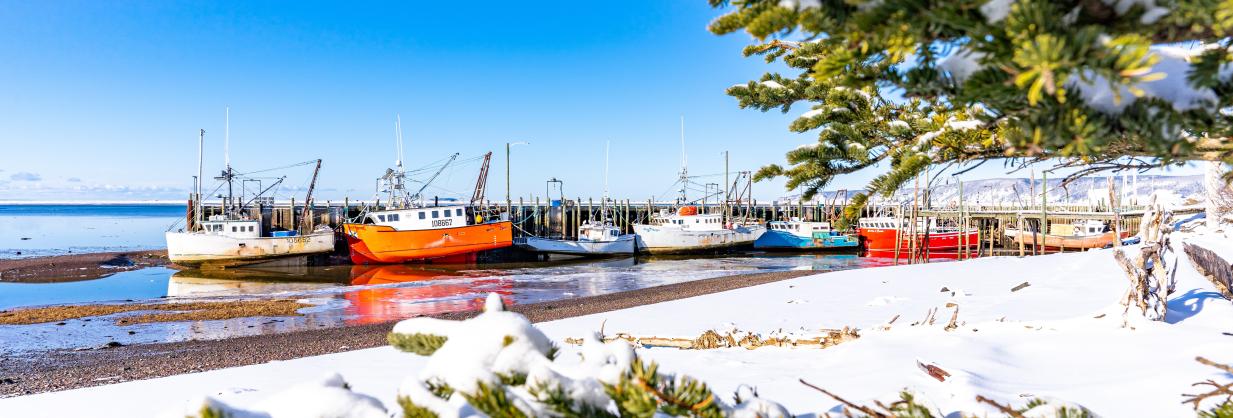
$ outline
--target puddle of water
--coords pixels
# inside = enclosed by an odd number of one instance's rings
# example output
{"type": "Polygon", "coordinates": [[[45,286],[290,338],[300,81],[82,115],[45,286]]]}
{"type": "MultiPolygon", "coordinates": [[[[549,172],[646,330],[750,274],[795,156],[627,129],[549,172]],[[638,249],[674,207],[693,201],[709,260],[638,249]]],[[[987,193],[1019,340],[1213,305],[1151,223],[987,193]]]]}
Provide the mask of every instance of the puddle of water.
{"type": "Polygon", "coordinates": [[[177,301],[246,298],[292,298],[316,305],[300,311],[304,316],[284,318],[253,317],[218,321],[194,321],[117,326],[109,316],[66,321],[64,325],[48,324],[0,326],[0,340],[6,341],[0,352],[11,352],[98,347],[112,341],[129,344],[222,338],[389,321],[416,316],[479,309],[487,293],[499,293],[510,303],[522,304],[604,294],[737,274],[792,270],[832,271],[892,264],[889,260],[851,255],[813,255],[762,255],[698,258],[633,258],[591,261],[450,266],[407,265],[310,267],[265,270],[175,271],[164,268],[151,268],[121,273],[90,281],[45,284],[0,283],[0,309],[18,306],[163,298],[177,301]]]}

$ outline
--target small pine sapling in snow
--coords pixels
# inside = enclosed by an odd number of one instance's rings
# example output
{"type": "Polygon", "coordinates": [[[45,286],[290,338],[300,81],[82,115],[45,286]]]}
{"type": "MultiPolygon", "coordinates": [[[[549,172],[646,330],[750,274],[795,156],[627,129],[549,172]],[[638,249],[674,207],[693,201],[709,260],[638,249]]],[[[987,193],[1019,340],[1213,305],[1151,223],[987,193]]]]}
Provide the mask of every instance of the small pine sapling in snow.
{"type": "Polygon", "coordinates": [[[195,418],[291,418],[309,416],[317,416],[339,418],[387,418],[388,414],[379,400],[370,396],[353,392],[341,376],[335,373],[330,373],[319,379],[294,386],[267,399],[249,408],[236,407],[216,398],[208,396],[192,400],[186,404],[183,412],[175,413],[169,416],[195,418]]]}
{"type": "Polygon", "coordinates": [[[490,295],[481,314],[468,320],[450,321],[431,318],[413,318],[398,323],[389,338],[392,344],[405,351],[431,356],[420,374],[404,383],[398,399],[406,417],[459,417],[463,416],[516,417],[545,416],[576,417],[640,417],[667,416],[716,417],[791,416],[782,406],[753,395],[739,396],[732,407],[718,399],[706,384],[691,378],[661,373],[656,364],[640,361],[629,343],[624,341],[603,342],[594,334],[584,339],[577,358],[558,358],[557,349],[545,335],[519,314],[506,311],[498,295],[490,295]]]}

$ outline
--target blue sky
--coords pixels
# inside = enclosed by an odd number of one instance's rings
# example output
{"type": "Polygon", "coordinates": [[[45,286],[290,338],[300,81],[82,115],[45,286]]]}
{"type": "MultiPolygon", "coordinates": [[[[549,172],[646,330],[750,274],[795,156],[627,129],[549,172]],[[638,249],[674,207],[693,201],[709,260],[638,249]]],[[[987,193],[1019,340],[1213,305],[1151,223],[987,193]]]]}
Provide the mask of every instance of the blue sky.
{"type": "MultiPolygon", "coordinates": [[[[714,36],[704,26],[719,13],[701,1],[646,1],[624,2],[476,2],[371,3],[346,6],[297,2],[0,2],[0,170],[0,199],[177,199],[185,197],[196,169],[197,129],[207,129],[206,175],[221,169],[225,106],[231,106],[231,161],[240,172],[324,158],[320,187],[324,198],[371,198],[374,180],[393,162],[394,115],[402,115],[408,167],[417,167],[459,152],[463,159],[494,151],[488,197],[503,200],[505,183],[504,143],[511,141],[532,142],[513,149],[513,196],[542,195],[548,177],[563,179],[567,196],[600,197],[603,185],[604,142],[611,140],[610,195],[638,200],[665,194],[680,167],[679,118],[685,116],[691,174],[723,173],[723,150],[729,150],[734,171],[782,161],[782,152],[814,139],[787,131],[789,121],[808,107],[799,107],[787,115],[739,109],[723,89],[758,77],[770,67],[759,58],[743,58],[739,50],[750,41],[746,35],[714,36]]],[[[447,171],[432,193],[468,192],[479,165],[472,163],[447,171]]],[[[786,194],[780,181],[755,184],[755,196],[764,199],[786,194]]],[[[303,167],[286,171],[289,187],[303,187],[311,171],[303,167]]],[[[874,173],[861,173],[839,182],[836,187],[858,188],[874,173]]],[[[989,164],[968,177],[1001,176],[1000,164],[989,164]]]]}

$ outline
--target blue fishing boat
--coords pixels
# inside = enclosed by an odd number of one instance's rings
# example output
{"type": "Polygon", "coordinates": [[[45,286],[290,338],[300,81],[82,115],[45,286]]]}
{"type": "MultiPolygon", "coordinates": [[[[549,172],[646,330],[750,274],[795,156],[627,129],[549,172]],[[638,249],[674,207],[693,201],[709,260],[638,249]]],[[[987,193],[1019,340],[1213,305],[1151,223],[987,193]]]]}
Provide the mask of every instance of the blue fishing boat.
{"type": "Polygon", "coordinates": [[[779,250],[854,250],[859,248],[859,240],[854,236],[834,231],[828,222],[808,222],[795,219],[787,221],[773,221],[768,223],[766,232],[754,242],[754,249],[779,250]]]}

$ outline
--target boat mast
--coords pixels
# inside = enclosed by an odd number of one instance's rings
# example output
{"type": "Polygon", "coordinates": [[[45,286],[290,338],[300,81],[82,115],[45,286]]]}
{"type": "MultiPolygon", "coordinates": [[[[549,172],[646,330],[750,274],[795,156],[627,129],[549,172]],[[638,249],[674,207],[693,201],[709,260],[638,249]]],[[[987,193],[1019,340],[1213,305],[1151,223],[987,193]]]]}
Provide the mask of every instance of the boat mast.
{"type": "Polygon", "coordinates": [[[688,175],[687,166],[687,158],[685,142],[685,137],[684,118],[682,114],[680,118],[680,137],[682,153],[681,158],[681,167],[680,178],[679,180],[681,184],[680,195],[681,204],[683,205],[688,202],[687,197],[688,175]]]}
{"type": "Polygon", "coordinates": [[[605,152],[604,179],[603,197],[601,203],[601,223],[606,220],[607,213],[606,210],[606,204],[609,197],[608,183],[609,167],[610,140],[606,141],[605,152]]]}
{"type": "Polygon", "coordinates": [[[197,176],[195,177],[194,216],[194,222],[193,229],[200,228],[202,219],[202,205],[201,201],[202,197],[203,165],[203,147],[205,130],[200,128],[199,132],[198,165],[197,176]]]}
{"type": "Polygon", "coordinates": [[[232,181],[233,177],[233,172],[230,165],[229,154],[229,105],[225,109],[225,139],[224,150],[225,170],[222,177],[228,183],[228,190],[227,203],[224,208],[225,212],[225,216],[229,219],[233,208],[232,207],[234,201],[233,194],[233,185],[232,181]]]}

